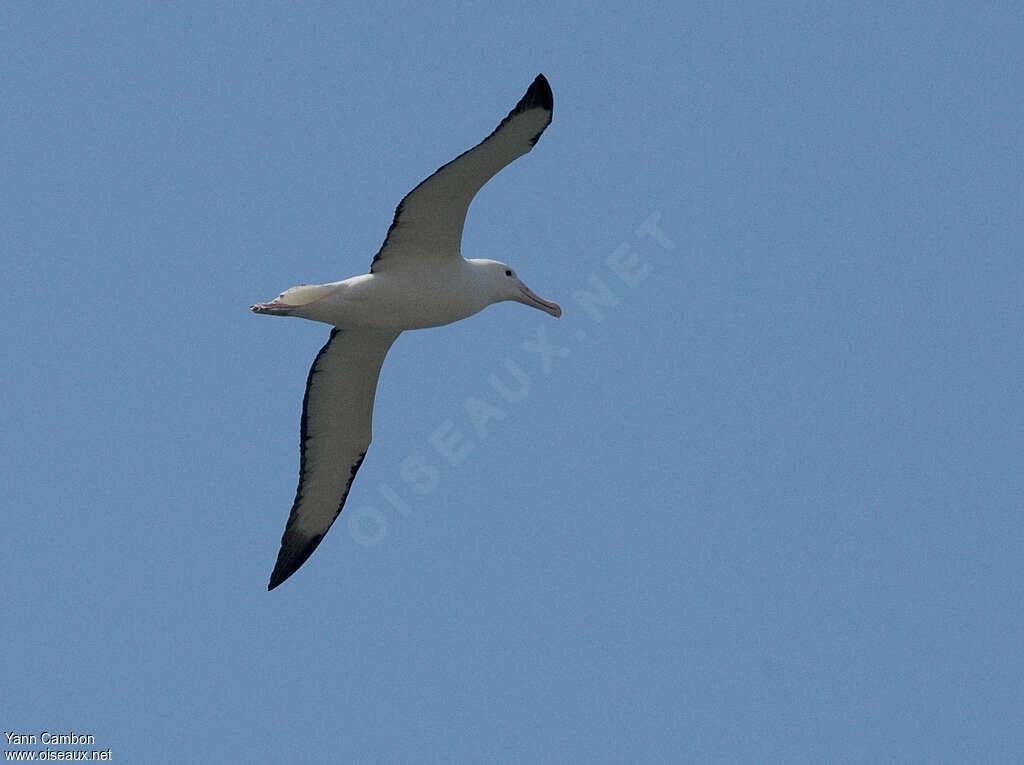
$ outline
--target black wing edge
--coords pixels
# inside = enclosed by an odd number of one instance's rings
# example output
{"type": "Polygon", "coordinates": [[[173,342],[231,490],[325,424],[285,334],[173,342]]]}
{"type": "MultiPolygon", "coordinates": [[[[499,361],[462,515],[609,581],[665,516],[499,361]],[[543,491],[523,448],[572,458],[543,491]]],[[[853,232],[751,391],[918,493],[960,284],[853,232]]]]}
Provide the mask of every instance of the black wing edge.
{"type": "MultiPolygon", "coordinates": [[[[534,80],[524,95],[512,110],[487,137],[481,143],[487,140],[501,129],[513,116],[534,108],[540,108],[549,112],[549,117],[547,122],[536,135],[531,138],[529,142],[531,146],[535,145],[546,128],[550,124],[553,113],[553,95],[549,83],[541,72],[534,80]]],[[[373,273],[373,266],[380,258],[381,254],[386,247],[391,232],[397,225],[402,212],[404,201],[438,172],[459,159],[480,144],[479,143],[438,168],[403,197],[396,209],[383,243],[371,262],[370,272],[373,273]]]]}
{"type": "MultiPolygon", "coordinates": [[[[302,498],[302,489],[305,477],[306,461],[305,447],[307,440],[308,399],[313,379],[318,372],[318,363],[337,335],[344,331],[334,327],[328,340],[318,353],[309,371],[304,395],[300,425],[300,474],[294,502],[282,537],[280,550],[268,586],[268,591],[272,590],[291,576],[311,555],[323,539],[324,534],[307,536],[299,532],[295,523],[302,498]]],[[[364,451],[351,466],[349,478],[334,516],[335,520],[344,506],[353,480],[366,455],[364,451]]]]}
{"type": "MultiPolygon", "coordinates": [[[[301,567],[316,549],[324,537],[324,533],[307,536],[302,534],[293,524],[294,511],[285,529],[276,563],[268,585],[268,591],[272,590],[286,580],[301,567]]],[[[349,479],[329,528],[341,512],[346,501],[353,480],[365,457],[364,451],[351,466],[349,479]]]]}
{"type": "MultiPolygon", "coordinates": [[[[538,74],[534,81],[509,115],[504,119],[502,125],[510,116],[535,108],[540,108],[553,113],[553,94],[549,84],[543,74],[538,74]]],[[[540,132],[532,139],[531,144],[535,144],[540,135],[540,132]]]]}

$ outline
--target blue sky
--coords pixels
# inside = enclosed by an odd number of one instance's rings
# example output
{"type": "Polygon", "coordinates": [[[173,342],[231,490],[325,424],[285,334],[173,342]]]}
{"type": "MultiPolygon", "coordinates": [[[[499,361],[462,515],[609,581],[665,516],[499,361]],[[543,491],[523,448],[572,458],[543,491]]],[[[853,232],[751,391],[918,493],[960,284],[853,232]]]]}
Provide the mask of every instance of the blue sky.
{"type": "Polygon", "coordinates": [[[5,732],[78,731],[121,762],[986,762],[1016,762],[1024,751],[1021,412],[1024,190],[1021,13],[1013,3],[847,4],[442,4],[352,7],[331,3],[4,3],[0,13],[4,113],[0,157],[0,244],[4,265],[2,436],[4,631],[0,717],[5,732]],[[451,327],[405,333],[389,353],[378,391],[374,442],[339,521],[308,563],[278,590],[265,591],[297,480],[299,413],[307,368],[328,331],[316,323],[252,316],[246,307],[297,283],[331,281],[367,271],[399,199],[427,174],[489,133],[540,71],[555,91],[554,121],[535,149],[486,186],[471,207],[462,252],[509,262],[536,292],[563,305],[560,321],[507,302],[451,327]],[[469,452],[454,465],[434,445],[441,436],[461,438],[469,452]],[[409,464],[428,470],[431,481],[410,480],[409,464]],[[519,392],[503,399],[492,377],[519,392]]]}

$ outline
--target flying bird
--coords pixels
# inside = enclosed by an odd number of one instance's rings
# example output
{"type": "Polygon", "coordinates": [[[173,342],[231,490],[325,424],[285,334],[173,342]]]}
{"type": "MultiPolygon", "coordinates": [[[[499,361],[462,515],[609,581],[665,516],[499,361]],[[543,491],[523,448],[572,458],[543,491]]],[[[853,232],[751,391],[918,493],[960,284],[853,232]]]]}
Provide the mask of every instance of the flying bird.
{"type": "Polygon", "coordinates": [[[316,356],[308,374],[301,417],[299,482],[268,589],[272,590],[293,574],[313,553],[341,511],[371,441],[373,407],[379,372],[386,355],[401,331],[445,325],[472,315],[495,302],[514,300],[559,318],[562,308],[532,292],[509,266],[493,260],[462,258],[461,241],[465,218],[472,199],[486,182],[515,159],[529,152],[552,120],[553,95],[544,75],[538,75],[519,102],[487,138],[436,171],[401,199],[381,249],[374,256],[369,273],[333,283],[292,287],[270,302],[251,305],[252,312],[276,316],[295,316],[333,325],[329,339],[316,356]]]}

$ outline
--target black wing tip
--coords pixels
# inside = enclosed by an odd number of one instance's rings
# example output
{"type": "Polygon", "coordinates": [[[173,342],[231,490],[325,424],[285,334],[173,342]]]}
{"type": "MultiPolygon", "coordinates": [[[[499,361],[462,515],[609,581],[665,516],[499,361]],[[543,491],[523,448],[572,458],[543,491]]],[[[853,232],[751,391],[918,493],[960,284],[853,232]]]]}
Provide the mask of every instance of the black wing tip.
{"type": "MultiPolygon", "coordinates": [[[[321,542],[326,532],[308,537],[303,537],[300,532],[292,530],[296,509],[300,506],[302,479],[300,474],[299,487],[292,513],[283,535],[275,567],[271,575],[267,590],[271,591],[285,581],[305,563],[321,542]]],[[[365,449],[355,460],[350,469],[350,474],[343,494],[329,528],[343,509],[353,480],[366,456],[365,449]]],[[[333,328],[331,338],[341,330],[333,328]]],[[[304,424],[306,407],[304,403],[304,424]]],[[[303,446],[306,440],[303,434],[303,446]]],[[[326,350],[326,346],[320,352],[326,350]]]]}
{"type": "Polygon", "coordinates": [[[271,575],[267,590],[271,591],[285,581],[301,567],[312,554],[323,538],[323,533],[304,539],[291,538],[286,543],[283,539],[275,567],[271,575]]]}
{"type": "Polygon", "coordinates": [[[516,107],[515,112],[523,111],[534,108],[541,108],[548,111],[553,111],[553,94],[547,80],[543,74],[539,73],[516,107]]]}

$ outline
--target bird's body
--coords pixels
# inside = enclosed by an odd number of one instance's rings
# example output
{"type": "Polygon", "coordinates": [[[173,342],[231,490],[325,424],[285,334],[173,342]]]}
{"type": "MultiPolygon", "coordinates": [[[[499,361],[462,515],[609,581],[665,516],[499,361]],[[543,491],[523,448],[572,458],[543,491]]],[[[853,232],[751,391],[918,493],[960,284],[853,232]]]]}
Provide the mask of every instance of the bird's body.
{"type": "MultiPolygon", "coordinates": [[[[471,316],[494,302],[519,299],[521,282],[502,292],[501,278],[507,266],[496,261],[456,258],[426,259],[427,268],[408,266],[355,276],[345,280],[323,285],[303,285],[282,293],[277,302],[253,306],[256,312],[300,317],[350,329],[362,328],[406,330],[441,326],[471,316]],[[507,297],[494,298],[507,292],[507,297]],[[496,281],[497,290],[491,287],[496,281]]],[[[534,296],[534,306],[550,311],[552,305],[534,296]]]]}
{"type": "Polygon", "coordinates": [[[546,79],[540,74],[514,109],[484,141],[442,167],[416,187],[400,203],[383,245],[373,260],[370,273],[327,284],[298,286],[288,289],[273,301],[250,306],[255,313],[305,318],[334,326],[329,340],[316,357],[308,376],[301,423],[299,484],[268,589],[275,588],[303,564],[323,538],[344,505],[353,478],[361,464],[372,437],[372,412],[379,371],[389,349],[401,331],[440,326],[471,316],[492,303],[515,300],[559,317],[560,307],[535,295],[507,265],[494,260],[462,258],[460,249],[462,228],[470,202],[484,183],[513,160],[529,151],[551,120],[553,98],[546,79]]]}

